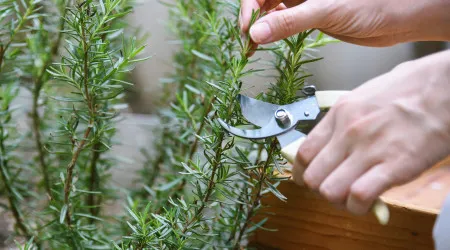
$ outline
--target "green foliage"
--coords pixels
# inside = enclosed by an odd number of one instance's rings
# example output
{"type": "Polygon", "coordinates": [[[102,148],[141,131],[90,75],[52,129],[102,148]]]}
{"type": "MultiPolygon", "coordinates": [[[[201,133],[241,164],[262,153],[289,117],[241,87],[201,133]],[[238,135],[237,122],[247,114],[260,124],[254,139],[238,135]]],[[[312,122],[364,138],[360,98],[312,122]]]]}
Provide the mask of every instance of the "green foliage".
{"type": "MultiPolygon", "coordinates": [[[[247,57],[252,47],[247,34],[241,35],[238,25],[239,2],[177,0],[174,5],[168,4],[171,11],[169,25],[180,48],[174,56],[174,73],[163,81],[166,89],[160,109],[160,118],[163,126],[159,131],[161,138],[156,147],[161,151],[145,164],[142,181],[143,189],[134,193],[130,212],[132,236],[124,239],[118,249],[239,249],[248,247],[249,236],[256,230],[264,230],[264,223],[268,220],[261,213],[263,196],[271,194],[281,199],[287,199],[276,189],[280,182],[287,179],[282,175],[288,166],[280,154],[276,138],[262,141],[248,141],[226,134],[217,121],[218,117],[235,126],[249,125],[242,116],[236,98],[241,91],[245,77],[263,71],[257,66],[258,59],[253,60],[247,57]],[[149,208],[136,208],[142,199],[153,200],[149,208]],[[136,211],[148,211],[152,216],[144,216],[136,211]],[[168,109],[167,100],[172,100],[168,109]],[[153,232],[146,236],[144,232],[153,232]]],[[[333,41],[319,33],[315,38],[311,38],[312,31],[307,31],[260,50],[273,54],[274,69],[278,71],[279,75],[266,93],[261,93],[257,98],[275,103],[288,103],[298,100],[298,91],[303,87],[305,79],[310,76],[303,68],[305,64],[320,60],[309,55],[310,50],[333,41]]],[[[260,13],[253,13],[252,23],[259,17],[260,13]]]]}
{"type": "Polygon", "coordinates": [[[2,193],[9,200],[7,205],[15,220],[17,236],[24,236],[28,241],[21,247],[25,249],[84,249],[89,248],[110,249],[112,241],[122,236],[123,231],[114,229],[115,220],[100,210],[109,200],[117,199],[117,190],[111,183],[109,169],[117,162],[107,152],[112,146],[115,133],[115,122],[123,105],[125,88],[132,85],[127,79],[135,64],[147,59],[140,56],[145,48],[124,19],[133,10],[133,3],[127,0],[71,1],[66,0],[44,1],[0,1],[1,42],[0,47],[1,82],[0,91],[2,104],[0,137],[2,193]],[[12,104],[19,92],[29,91],[32,96],[29,131],[17,131],[18,120],[14,119],[12,104]],[[30,149],[36,154],[32,158],[26,157],[30,149]]]}
{"type": "MultiPolygon", "coordinates": [[[[139,173],[141,186],[135,190],[128,190],[128,200],[121,201],[110,177],[110,169],[120,163],[107,152],[113,147],[117,121],[126,88],[133,87],[127,77],[136,64],[149,58],[141,56],[144,49],[139,33],[127,24],[126,17],[133,11],[134,2],[126,0],[49,1],[29,0],[0,0],[0,169],[1,175],[0,190],[15,221],[15,235],[27,239],[17,243],[21,249],[240,249],[249,247],[250,237],[255,230],[266,230],[262,199],[265,195],[274,195],[282,200],[287,199],[277,189],[288,166],[280,154],[276,138],[259,141],[250,141],[228,135],[217,122],[218,117],[235,126],[249,125],[242,115],[236,97],[241,93],[246,77],[262,72],[257,59],[247,57],[254,46],[239,29],[237,20],[240,3],[236,1],[182,0],[166,3],[170,11],[169,26],[179,48],[173,58],[174,70],[163,82],[164,94],[159,103],[160,127],[155,132],[159,137],[155,144],[157,153],[142,151],[146,160],[139,173]],[[21,90],[31,93],[30,123],[25,132],[18,129],[19,118],[14,117],[15,108],[13,104],[21,90]],[[127,204],[122,214],[108,215],[102,209],[110,200],[127,204]]],[[[283,104],[298,100],[298,92],[310,75],[302,66],[320,59],[310,55],[310,51],[333,41],[319,33],[314,39],[310,30],[258,50],[272,55],[273,68],[278,74],[268,91],[256,96],[261,100],[283,104]]],[[[252,16],[253,23],[263,14],[256,12],[252,16]]]]}
{"type": "Polygon", "coordinates": [[[28,65],[29,59],[25,53],[26,47],[22,42],[25,32],[30,32],[34,28],[28,25],[28,20],[35,18],[39,18],[38,7],[39,1],[0,1],[0,77],[1,81],[0,92],[0,168],[2,183],[2,189],[8,201],[8,205],[16,222],[17,231],[27,236],[32,236],[32,232],[27,224],[25,220],[25,216],[21,208],[20,203],[27,197],[31,195],[29,191],[29,184],[21,173],[27,171],[16,151],[20,144],[21,136],[18,132],[13,119],[13,113],[17,108],[12,105],[19,92],[20,80],[19,76],[28,65]]]}

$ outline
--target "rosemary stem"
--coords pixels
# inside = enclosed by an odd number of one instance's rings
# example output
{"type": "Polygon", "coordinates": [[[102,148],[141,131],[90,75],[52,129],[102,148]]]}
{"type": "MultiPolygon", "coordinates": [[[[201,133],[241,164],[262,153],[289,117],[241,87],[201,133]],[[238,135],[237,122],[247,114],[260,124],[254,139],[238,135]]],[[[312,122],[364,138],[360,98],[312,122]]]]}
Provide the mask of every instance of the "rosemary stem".
{"type": "MultiPolygon", "coordinates": [[[[222,145],[224,138],[224,132],[221,132],[217,139],[218,143],[216,144],[216,148],[214,149],[215,155],[213,163],[210,177],[208,183],[205,196],[202,200],[202,204],[190,221],[188,222],[186,226],[183,230],[183,234],[185,234],[187,230],[190,226],[201,214],[205,208],[208,201],[214,189],[215,185],[215,179],[216,173],[220,165],[221,160],[223,155],[223,150],[222,145]]],[[[232,103],[228,107],[227,114],[226,118],[227,116],[228,122],[231,116],[234,106],[232,103]]],[[[234,84],[238,82],[237,77],[233,79],[234,84]]]]}
{"type": "MultiPolygon", "coordinates": [[[[196,132],[196,135],[199,135],[202,133],[204,126],[206,122],[206,117],[209,112],[211,112],[212,107],[216,97],[214,96],[213,96],[210,101],[207,108],[204,110],[202,122],[201,122],[200,126],[196,132]]],[[[189,156],[189,160],[192,160],[195,153],[197,149],[198,145],[198,140],[199,140],[198,136],[196,136],[193,144],[191,148],[189,156]]]]}
{"type": "MultiPolygon", "coordinates": [[[[44,77],[46,70],[50,65],[53,59],[58,53],[63,34],[62,30],[64,29],[65,23],[65,18],[61,18],[58,30],[58,35],[56,40],[53,44],[51,48],[51,55],[44,64],[44,66],[36,79],[33,94],[32,111],[33,129],[35,137],[35,142],[38,153],[39,165],[40,163],[44,183],[47,194],[51,200],[52,195],[51,190],[51,183],[48,171],[48,167],[45,161],[45,153],[44,148],[41,137],[40,126],[40,117],[38,111],[39,101],[41,90],[44,84],[44,77]]],[[[67,10],[64,10],[64,17],[67,10]]]]}
{"type": "MultiPolygon", "coordinates": [[[[93,126],[88,126],[88,127],[85,132],[82,140],[79,145],[75,147],[73,155],[71,160],[67,167],[65,183],[64,190],[64,203],[65,205],[69,206],[69,199],[72,182],[73,170],[75,166],[79,156],[81,152],[82,151],[91,131],[92,127],[93,126]]],[[[66,219],[68,226],[72,225],[71,224],[70,213],[70,209],[68,208],[67,210],[66,219]]]]}
{"type": "MultiPolygon", "coordinates": [[[[0,155],[1,159],[0,160],[0,169],[2,180],[5,186],[7,192],[8,202],[17,226],[22,232],[25,236],[30,237],[31,235],[27,227],[26,227],[15,198],[14,195],[13,188],[10,182],[8,171],[8,163],[6,159],[6,150],[5,145],[3,139],[0,142],[0,151],[1,149],[0,155]]],[[[2,126],[0,129],[2,138],[4,134],[4,129],[2,126]]]]}
{"type": "MultiPolygon", "coordinates": [[[[90,172],[89,189],[90,193],[88,194],[87,203],[88,204],[91,215],[96,216],[98,216],[100,210],[98,206],[99,206],[99,198],[96,197],[95,191],[98,191],[99,185],[99,175],[97,165],[98,161],[100,157],[100,148],[101,144],[97,141],[93,146],[91,152],[92,150],[92,158],[90,166],[90,172]]],[[[89,223],[93,223],[95,220],[91,218],[89,223]]]]}
{"type": "Polygon", "coordinates": [[[33,96],[32,111],[32,115],[34,135],[35,142],[38,154],[39,163],[41,167],[45,189],[50,199],[51,199],[52,195],[51,194],[51,186],[50,179],[48,173],[48,167],[45,161],[45,155],[44,148],[41,137],[40,128],[40,118],[38,112],[38,107],[39,91],[37,84],[33,96]]]}
{"type": "Polygon", "coordinates": [[[246,218],[244,224],[240,230],[238,237],[235,243],[234,249],[237,250],[239,249],[240,243],[244,234],[247,229],[250,222],[253,216],[255,208],[256,208],[260,201],[262,197],[262,194],[261,194],[264,182],[266,178],[266,173],[269,166],[272,161],[272,160],[276,146],[277,141],[273,138],[268,152],[268,157],[261,172],[258,180],[257,181],[257,186],[255,195],[251,203],[251,206],[248,211],[245,218],[246,218]]]}
{"type": "MultiPolygon", "coordinates": [[[[188,162],[192,160],[195,153],[197,151],[199,138],[198,136],[200,136],[203,130],[206,123],[206,117],[209,112],[211,112],[213,105],[213,104],[217,97],[213,96],[210,101],[206,109],[205,109],[202,117],[203,117],[202,121],[198,129],[197,128],[196,135],[194,141],[193,145],[191,147],[189,155],[188,162]]],[[[186,184],[186,179],[183,179],[179,186],[177,187],[176,192],[183,190],[186,184]]]]}
{"type": "MultiPolygon", "coordinates": [[[[0,144],[0,167],[1,177],[4,183],[5,189],[7,192],[8,202],[17,226],[19,229],[25,236],[30,237],[32,236],[25,224],[25,223],[20,212],[20,209],[17,203],[16,199],[14,195],[12,183],[10,182],[8,170],[8,163],[6,153],[6,149],[4,141],[5,136],[4,124],[0,124],[0,137],[1,135],[0,144]]],[[[24,14],[21,18],[20,21],[12,32],[11,32],[9,41],[4,45],[0,45],[0,71],[1,73],[4,64],[6,52],[14,40],[16,35],[22,28],[29,16],[33,11],[34,7],[34,3],[29,0],[29,4],[24,14]]]]}
{"type": "Polygon", "coordinates": [[[208,201],[213,190],[214,190],[215,182],[215,178],[216,172],[220,164],[221,159],[222,155],[222,144],[224,137],[224,133],[220,133],[220,134],[217,140],[218,140],[217,147],[216,145],[215,152],[216,152],[211,172],[211,175],[209,179],[205,195],[201,202],[200,208],[197,209],[197,211],[190,221],[187,223],[183,230],[183,234],[185,234],[191,225],[200,216],[205,208],[208,201]]]}
{"type": "Polygon", "coordinates": [[[29,4],[27,10],[26,10],[24,15],[21,18],[20,22],[12,32],[10,36],[10,40],[3,46],[2,44],[0,47],[0,72],[1,70],[3,65],[4,59],[6,52],[13,41],[16,35],[22,28],[25,23],[25,20],[27,20],[29,16],[33,11],[34,7],[34,5],[33,1],[29,1],[29,4]]]}
{"type": "Polygon", "coordinates": [[[94,125],[94,114],[93,105],[88,89],[89,69],[88,65],[89,61],[89,47],[86,41],[87,40],[85,28],[85,23],[83,20],[81,24],[82,35],[81,40],[82,38],[83,50],[84,50],[83,65],[84,93],[91,116],[90,121],[82,139],[80,143],[74,148],[74,152],[71,160],[67,167],[66,177],[64,191],[64,202],[68,207],[66,216],[66,220],[69,227],[71,224],[69,203],[69,199],[72,182],[73,170],[80,154],[81,153],[94,125]]]}

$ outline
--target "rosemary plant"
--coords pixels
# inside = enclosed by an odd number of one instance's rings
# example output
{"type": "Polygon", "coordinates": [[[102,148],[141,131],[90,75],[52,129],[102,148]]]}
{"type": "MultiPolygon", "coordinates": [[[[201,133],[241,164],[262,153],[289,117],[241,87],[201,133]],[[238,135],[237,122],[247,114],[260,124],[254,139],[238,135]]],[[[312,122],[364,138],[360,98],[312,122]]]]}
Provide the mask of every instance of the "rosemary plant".
{"type": "MultiPolygon", "coordinates": [[[[154,159],[154,165],[146,164],[144,173],[151,174],[152,178],[142,177],[143,187],[130,201],[131,235],[116,245],[116,249],[241,249],[248,246],[252,232],[262,228],[267,218],[260,221],[254,220],[262,207],[261,198],[270,193],[284,200],[285,198],[276,188],[279,182],[288,179],[281,175],[288,166],[280,154],[276,139],[261,141],[249,141],[227,135],[217,122],[218,116],[233,125],[249,125],[240,113],[236,97],[241,91],[243,78],[262,70],[255,67],[258,60],[251,61],[247,56],[253,46],[247,38],[248,34],[241,35],[237,23],[240,2],[233,2],[180,0],[170,6],[172,19],[169,24],[182,47],[174,57],[175,70],[172,76],[164,80],[168,94],[163,98],[172,100],[169,110],[163,102],[160,117],[162,122],[160,151],[154,159]],[[151,203],[140,203],[143,197],[150,199],[151,203]]],[[[310,36],[313,31],[307,31],[263,50],[271,51],[274,56],[274,68],[278,70],[279,75],[269,91],[257,96],[263,100],[283,104],[297,100],[297,93],[303,86],[305,79],[310,76],[303,66],[320,59],[309,56],[309,51],[333,41],[320,34],[314,39],[310,36]]],[[[253,23],[261,13],[255,12],[252,17],[253,23]]]]}
{"type": "MultiPolygon", "coordinates": [[[[146,161],[140,172],[139,187],[129,191],[127,202],[121,201],[110,177],[110,168],[120,163],[107,151],[113,146],[118,115],[123,105],[125,89],[132,85],[127,79],[135,64],[148,58],[141,58],[144,47],[135,30],[128,25],[125,18],[133,10],[134,2],[127,0],[51,0],[0,0],[0,178],[0,194],[6,198],[7,207],[15,221],[15,233],[12,237],[22,249],[240,249],[249,247],[254,230],[263,230],[267,218],[261,213],[263,196],[271,194],[286,199],[277,189],[280,182],[287,179],[283,174],[288,166],[280,154],[276,139],[249,141],[226,134],[216,120],[220,118],[235,126],[249,125],[242,115],[236,97],[242,90],[245,77],[260,72],[258,60],[247,58],[253,45],[246,34],[242,35],[237,24],[240,3],[236,1],[196,0],[177,0],[167,4],[170,11],[169,27],[176,38],[179,49],[173,58],[174,72],[164,80],[165,94],[160,102],[160,128],[154,132],[159,135],[155,153],[143,151],[146,161]],[[21,91],[27,91],[32,95],[26,132],[17,129],[20,118],[14,116],[14,102],[21,91]],[[109,215],[102,209],[110,200],[127,204],[123,214],[109,215]],[[26,157],[31,150],[33,157],[26,157]]],[[[310,56],[310,51],[332,41],[319,33],[314,39],[310,30],[260,50],[271,54],[278,74],[270,89],[255,98],[275,103],[284,104],[298,100],[297,92],[310,75],[303,66],[320,59],[310,56]]],[[[254,12],[252,16],[252,23],[265,13],[254,12]]]]}
{"type": "Polygon", "coordinates": [[[43,1],[36,0],[22,1],[0,1],[1,41],[0,45],[1,115],[1,191],[8,199],[7,206],[15,219],[16,233],[27,238],[25,248],[63,249],[110,248],[111,242],[122,236],[122,231],[113,229],[115,220],[100,210],[108,200],[117,198],[117,192],[109,178],[109,169],[116,163],[111,155],[106,154],[112,146],[118,112],[124,107],[123,102],[126,87],[132,85],[127,78],[134,65],[148,58],[139,58],[144,48],[125,18],[132,10],[134,2],[126,0],[71,1],[67,0],[43,1]],[[20,119],[12,116],[12,103],[19,92],[28,90],[32,95],[29,130],[21,133],[15,129],[20,119]],[[30,159],[24,157],[30,149],[37,157],[30,159]]]}
{"type": "Polygon", "coordinates": [[[22,136],[17,130],[13,120],[13,112],[17,109],[13,106],[13,102],[19,93],[20,81],[19,77],[23,71],[29,64],[29,56],[25,53],[26,45],[22,43],[26,32],[30,32],[33,28],[28,24],[29,20],[33,20],[39,18],[38,10],[40,1],[34,0],[28,1],[0,1],[0,77],[1,81],[0,90],[1,109],[0,114],[0,168],[2,183],[2,190],[7,198],[8,202],[7,206],[12,213],[18,233],[27,237],[32,237],[33,233],[30,228],[27,222],[26,216],[20,204],[27,197],[31,195],[28,191],[29,187],[24,179],[22,179],[21,172],[25,170],[20,157],[15,151],[19,146],[22,136]]]}

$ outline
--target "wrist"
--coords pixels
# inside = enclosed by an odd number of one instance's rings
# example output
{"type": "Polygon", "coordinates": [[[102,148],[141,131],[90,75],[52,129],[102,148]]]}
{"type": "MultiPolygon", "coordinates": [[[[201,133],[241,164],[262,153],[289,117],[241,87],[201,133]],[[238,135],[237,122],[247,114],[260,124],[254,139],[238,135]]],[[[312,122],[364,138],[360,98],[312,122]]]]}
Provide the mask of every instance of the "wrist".
{"type": "Polygon", "coordinates": [[[417,60],[418,64],[417,63],[418,76],[422,75],[423,90],[420,94],[422,99],[421,103],[424,111],[423,116],[426,121],[427,126],[424,126],[424,131],[428,131],[430,138],[423,138],[426,140],[435,141],[428,146],[430,146],[428,154],[435,160],[433,162],[439,161],[449,156],[450,156],[450,50],[446,50],[446,51],[435,53],[417,60]]]}
{"type": "Polygon", "coordinates": [[[450,147],[450,50],[435,53],[417,60],[417,66],[420,73],[426,76],[426,82],[423,83],[423,90],[422,97],[426,112],[431,114],[437,122],[434,124],[439,124],[442,126],[443,136],[448,139],[448,144],[450,147]],[[418,68],[424,69],[422,71],[418,68]]]}

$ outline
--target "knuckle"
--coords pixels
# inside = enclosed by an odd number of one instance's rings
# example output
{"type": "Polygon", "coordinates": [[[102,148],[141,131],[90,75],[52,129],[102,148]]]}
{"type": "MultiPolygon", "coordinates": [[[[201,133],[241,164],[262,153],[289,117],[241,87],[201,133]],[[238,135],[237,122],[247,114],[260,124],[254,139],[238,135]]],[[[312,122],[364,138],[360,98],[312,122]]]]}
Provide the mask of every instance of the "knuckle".
{"type": "Polygon", "coordinates": [[[336,103],[333,107],[334,110],[339,113],[341,112],[345,112],[350,108],[351,108],[353,104],[352,100],[345,95],[339,98],[336,103]]]}
{"type": "Polygon", "coordinates": [[[322,184],[324,185],[321,185],[319,191],[322,196],[329,201],[336,204],[342,204],[345,200],[345,196],[343,193],[339,192],[335,189],[326,184],[322,184]]]}
{"type": "Polygon", "coordinates": [[[401,171],[401,173],[392,168],[392,166],[388,165],[386,165],[379,169],[376,173],[376,180],[378,183],[385,184],[381,186],[389,186],[397,182],[398,179],[402,178],[403,175],[404,177],[405,172],[401,171]]]}
{"type": "Polygon", "coordinates": [[[303,181],[306,186],[310,189],[313,190],[317,190],[319,186],[319,184],[317,182],[315,177],[306,170],[303,176],[303,181]]]}
{"type": "Polygon", "coordinates": [[[370,202],[372,198],[370,193],[367,188],[360,186],[353,185],[350,189],[350,195],[359,202],[362,203],[366,203],[370,202]]]}
{"type": "Polygon", "coordinates": [[[312,141],[308,140],[310,141],[306,141],[302,144],[297,152],[296,159],[300,163],[305,166],[307,166],[312,160],[312,158],[316,151],[312,141]]]}
{"type": "Polygon", "coordinates": [[[356,138],[360,137],[363,132],[365,129],[365,127],[363,123],[358,121],[351,123],[346,129],[346,130],[344,134],[348,137],[352,138],[356,138]]]}

